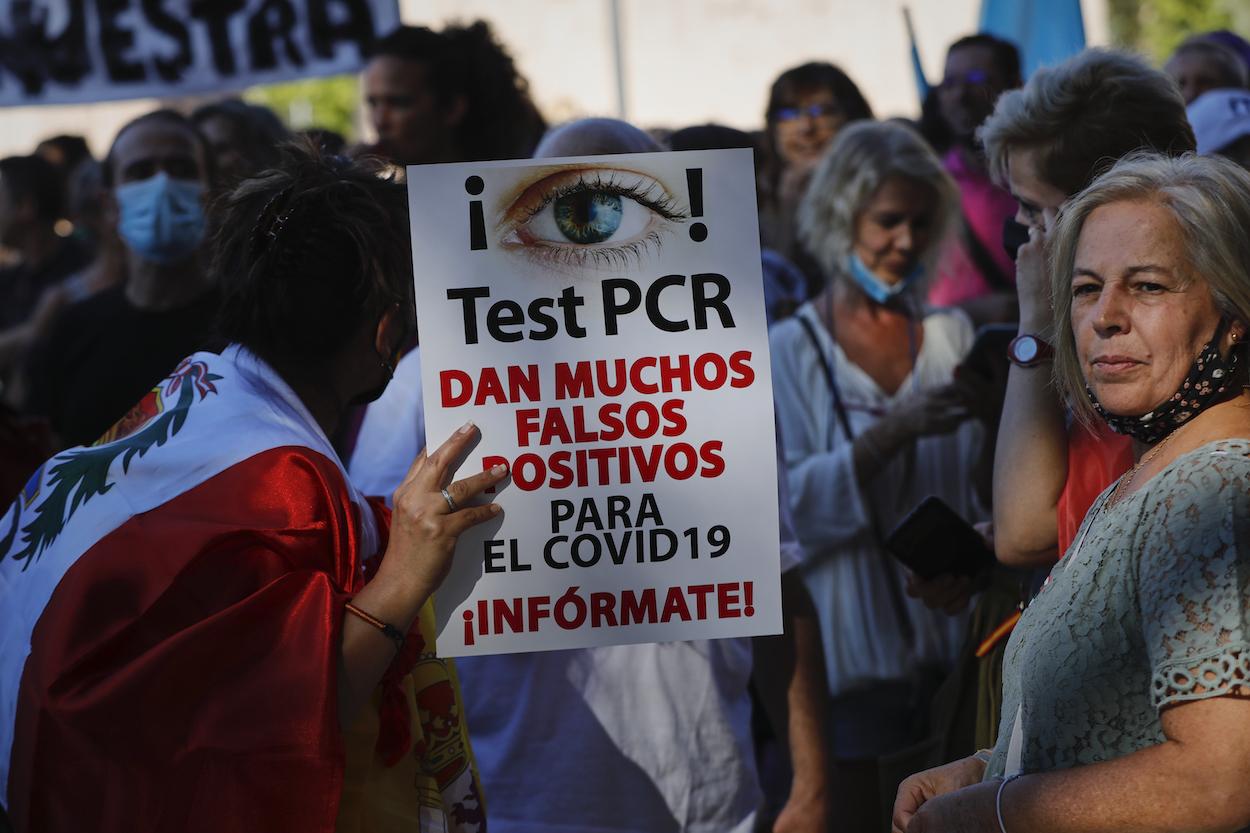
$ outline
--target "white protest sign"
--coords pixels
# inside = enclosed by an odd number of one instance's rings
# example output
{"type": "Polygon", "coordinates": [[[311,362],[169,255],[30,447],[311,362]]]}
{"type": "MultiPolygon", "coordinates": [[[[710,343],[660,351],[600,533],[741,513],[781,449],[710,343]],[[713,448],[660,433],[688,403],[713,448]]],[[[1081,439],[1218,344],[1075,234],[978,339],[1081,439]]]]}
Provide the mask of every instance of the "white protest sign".
{"type": "Polygon", "coordinates": [[[777,495],[773,411],[751,152],[747,149],[409,167],[408,177],[427,436],[438,443],[470,419],[481,428],[482,440],[461,467],[459,477],[504,461],[512,475],[497,497],[504,515],[461,537],[452,574],[436,596],[439,652],[451,656],[778,633],[781,629],[777,495]]]}
{"type": "Polygon", "coordinates": [[[400,24],[397,0],[234,0],[230,3],[183,0],[0,0],[0,106],[80,103],[131,98],[164,97],[238,89],[245,86],[357,71],[362,65],[367,48],[400,24]]]}

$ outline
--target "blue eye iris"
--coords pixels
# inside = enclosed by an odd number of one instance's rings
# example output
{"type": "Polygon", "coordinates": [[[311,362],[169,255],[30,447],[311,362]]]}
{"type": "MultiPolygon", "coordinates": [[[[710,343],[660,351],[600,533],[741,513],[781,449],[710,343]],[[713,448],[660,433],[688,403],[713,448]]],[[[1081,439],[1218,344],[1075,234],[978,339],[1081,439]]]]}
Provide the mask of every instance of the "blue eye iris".
{"type": "Polygon", "coordinates": [[[579,244],[594,244],[610,239],[621,226],[623,207],[621,196],[602,191],[586,190],[578,191],[561,197],[554,202],[554,217],[557,228],[569,241],[579,244]]]}

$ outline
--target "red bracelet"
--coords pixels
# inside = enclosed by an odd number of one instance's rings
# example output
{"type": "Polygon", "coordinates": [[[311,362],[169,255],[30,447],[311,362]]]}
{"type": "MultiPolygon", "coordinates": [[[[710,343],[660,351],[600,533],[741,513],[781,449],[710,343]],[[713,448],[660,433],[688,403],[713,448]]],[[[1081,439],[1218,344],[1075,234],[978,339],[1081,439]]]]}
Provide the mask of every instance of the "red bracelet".
{"type": "Polygon", "coordinates": [[[397,628],[380,620],[347,601],[344,609],[376,628],[384,635],[395,642],[397,651],[402,650],[405,644],[405,637],[397,628]]]}

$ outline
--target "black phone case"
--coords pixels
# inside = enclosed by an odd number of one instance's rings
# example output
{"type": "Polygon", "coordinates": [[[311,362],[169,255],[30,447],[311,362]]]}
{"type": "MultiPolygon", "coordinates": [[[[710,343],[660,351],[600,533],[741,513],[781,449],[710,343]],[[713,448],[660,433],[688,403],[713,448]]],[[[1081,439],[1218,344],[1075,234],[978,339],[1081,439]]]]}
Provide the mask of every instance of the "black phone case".
{"type": "Polygon", "coordinates": [[[935,496],[929,496],[908,514],[889,535],[885,546],[894,556],[920,577],[927,579],[946,574],[972,577],[994,563],[995,557],[979,533],[943,501],[935,496]]]}

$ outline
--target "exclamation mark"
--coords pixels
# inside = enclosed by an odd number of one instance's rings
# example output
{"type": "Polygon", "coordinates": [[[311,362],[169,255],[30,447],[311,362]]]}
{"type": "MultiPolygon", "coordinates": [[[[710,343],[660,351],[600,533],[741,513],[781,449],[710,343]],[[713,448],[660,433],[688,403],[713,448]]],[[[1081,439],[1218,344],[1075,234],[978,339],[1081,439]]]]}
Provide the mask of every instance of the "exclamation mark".
{"type": "Polygon", "coordinates": [[[744,612],[745,616],[750,617],[754,615],[755,610],[753,604],[753,582],[748,581],[743,583],[744,597],[744,612]]]}
{"type": "MultiPolygon", "coordinates": [[[[487,249],[487,245],[482,204],[481,200],[472,200],[469,207],[470,235],[471,250],[475,251],[487,249]]],[[[467,178],[465,182],[465,189],[468,194],[475,196],[480,195],[484,189],[484,183],[481,177],[475,175],[467,178]]]]}
{"type": "Polygon", "coordinates": [[[468,609],[463,612],[464,626],[464,644],[467,646],[473,646],[475,643],[475,637],[473,623],[474,616],[473,611],[468,609]]]}
{"type": "MultiPolygon", "coordinates": [[[[686,170],[686,174],[691,208],[691,217],[703,217],[702,169],[691,168],[686,170]]],[[[690,224],[689,235],[694,242],[703,242],[707,237],[708,233],[706,225],[700,222],[690,224]]]]}

